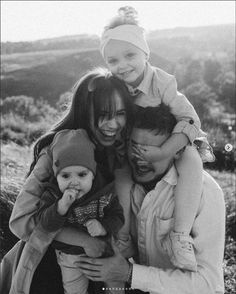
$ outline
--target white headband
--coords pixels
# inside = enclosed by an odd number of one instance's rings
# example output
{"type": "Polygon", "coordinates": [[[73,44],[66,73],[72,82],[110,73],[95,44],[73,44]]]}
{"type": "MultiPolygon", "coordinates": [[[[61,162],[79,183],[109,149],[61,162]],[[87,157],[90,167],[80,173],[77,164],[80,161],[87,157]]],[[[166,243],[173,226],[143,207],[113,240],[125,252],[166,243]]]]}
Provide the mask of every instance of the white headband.
{"type": "Polygon", "coordinates": [[[132,25],[126,24],[125,25],[121,25],[116,27],[112,29],[106,30],[103,34],[101,38],[100,50],[102,54],[103,58],[104,56],[104,51],[105,47],[111,39],[112,40],[116,40],[125,41],[130,43],[137,47],[146,53],[149,58],[150,51],[144,35],[144,30],[140,27],[136,25],[132,25]]]}

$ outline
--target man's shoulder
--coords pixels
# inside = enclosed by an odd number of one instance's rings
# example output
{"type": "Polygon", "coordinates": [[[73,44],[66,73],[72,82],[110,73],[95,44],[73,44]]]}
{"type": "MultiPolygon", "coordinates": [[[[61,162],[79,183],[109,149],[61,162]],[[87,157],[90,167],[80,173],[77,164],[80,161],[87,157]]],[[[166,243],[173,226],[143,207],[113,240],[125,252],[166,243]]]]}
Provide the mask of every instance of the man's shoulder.
{"type": "Polygon", "coordinates": [[[212,175],[210,175],[210,173],[205,170],[203,170],[203,178],[204,184],[206,184],[211,185],[217,189],[221,190],[222,191],[221,187],[219,185],[212,175]]]}
{"type": "MultiPolygon", "coordinates": [[[[219,184],[217,182],[208,172],[204,170],[203,173],[203,192],[206,192],[208,195],[212,195],[216,200],[217,196],[219,198],[223,198],[223,191],[219,184]]],[[[211,196],[207,196],[209,197],[211,196]]]]}

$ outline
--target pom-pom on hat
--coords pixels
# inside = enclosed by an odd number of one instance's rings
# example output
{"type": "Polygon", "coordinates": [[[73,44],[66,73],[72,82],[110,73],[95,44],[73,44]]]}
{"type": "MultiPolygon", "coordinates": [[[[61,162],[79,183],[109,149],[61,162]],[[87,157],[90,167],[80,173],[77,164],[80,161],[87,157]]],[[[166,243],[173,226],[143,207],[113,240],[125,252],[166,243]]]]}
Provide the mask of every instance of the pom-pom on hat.
{"type": "Polygon", "coordinates": [[[145,37],[144,29],[138,25],[137,16],[137,11],[133,7],[129,6],[124,6],[126,7],[121,7],[118,11],[118,16],[111,21],[110,25],[106,26],[104,31],[101,37],[100,44],[100,50],[104,59],[104,51],[106,46],[110,40],[115,40],[124,41],[130,43],[143,51],[149,58],[150,50],[145,37]]]}
{"type": "Polygon", "coordinates": [[[70,166],[75,166],[79,165],[87,168],[95,174],[96,172],[96,162],[94,158],[94,152],[95,146],[90,140],[85,130],[81,129],[75,130],[71,130],[67,129],[61,131],[56,134],[53,141],[51,145],[51,149],[53,161],[53,167],[54,175],[57,176],[60,171],[64,168],[70,166]]]}

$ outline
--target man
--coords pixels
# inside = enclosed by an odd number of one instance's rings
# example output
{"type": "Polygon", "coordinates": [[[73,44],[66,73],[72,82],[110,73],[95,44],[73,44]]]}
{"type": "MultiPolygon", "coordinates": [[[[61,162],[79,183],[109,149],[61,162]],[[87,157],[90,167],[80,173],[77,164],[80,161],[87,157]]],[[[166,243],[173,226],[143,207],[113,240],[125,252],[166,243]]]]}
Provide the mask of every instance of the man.
{"type": "Polygon", "coordinates": [[[137,245],[139,254],[132,265],[120,254],[115,245],[113,246],[115,253],[113,257],[104,259],[93,259],[86,257],[81,257],[80,268],[88,278],[94,281],[120,280],[130,283],[130,287],[155,294],[220,294],[224,293],[223,272],[222,268],[224,248],[225,222],[225,209],[223,193],[221,189],[211,176],[204,171],[203,180],[203,188],[200,205],[191,232],[194,244],[196,258],[198,267],[196,272],[174,268],[167,253],[163,248],[162,243],[164,238],[173,227],[174,197],[174,191],[178,178],[174,163],[174,157],[166,158],[154,163],[146,162],[139,155],[138,149],[143,146],[161,146],[169,137],[176,122],[168,106],[162,104],[154,109],[146,108],[136,114],[136,121],[131,136],[129,155],[134,181],[140,183],[134,185],[131,195],[131,218],[132,228],[131,233],[134,241],[137,245]]]}

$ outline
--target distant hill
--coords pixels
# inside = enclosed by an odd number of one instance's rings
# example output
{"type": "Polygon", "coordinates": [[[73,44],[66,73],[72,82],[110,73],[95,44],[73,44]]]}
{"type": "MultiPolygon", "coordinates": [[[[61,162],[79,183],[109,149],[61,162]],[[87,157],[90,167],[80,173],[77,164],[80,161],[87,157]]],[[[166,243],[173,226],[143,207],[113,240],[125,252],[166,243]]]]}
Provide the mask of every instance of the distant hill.
{"type": "Polygon", "coordinates": [[[39,40],[31,42],[1,42],[1,54],[9,54],[20,53],[33,52],[53,50],[74,49],[94,48],[98,48],[99,44],[99,36],[83,34],[81,35],[64,36],[60,37],[52,38],[39,40]]]}
{"type": "MultiPolygon", "coordinates": [[[[235,24],[223,24],[225,25],[220,25],[196,27],[178,27],[170,29],[155,30],[147,33],[147,39],[154,52],[155,51],[162,48],[157,46],[166,42],[175,42],[177,46],[186,44],[190,42],[191,44],[196,45],[196,42],[203,42],[202,49],[207,44],[209,48],[217,51],[223,49],[232,48],[235,43],[235,24]],[[220,47],[224,44],[224,47],[220,47]]],[[[54,50],[73,49],[99,48],[99,37],[96,35],[81,34],[79,35],[73,35],[39,40],[31,42],[1,42],[1,55],[8,54],[30,52],[54,50]]],[[[202,46],[198,46],[199,50],[202,46]]]]}
{"type": "MultiPolygon", "coordinates": [[[[42,97],[49,101],[50,104],[55,105],[60,95],[65,92],[70,90],[71,88],[80,77],[89,70],[95,67],[106,66],[98,49],[77,50],[73,50],[59,50],[30,53],[15,54],[2,56],[1,91],[1,98],[12,96],[24,95],[36,98],[42,97]]],[[[173,70],[173,63],[152,53],[151,56],[151,63],[170,72],[173,70]]]]}
{"type": "MultiPolygon", "coordinates": [[[[80,77],[90,69],[99,66],[106,66],[99,51],[99,38],[95,35],[85,35],[66,36],[55,38],[39,40],[34,42],[9,42],[1,43],[1,98],[17,95],[24,95],[36,98],[42,97],[49,101],[54,106],[60,95],[69,90],[80,77]]],[[[148,33],[147,38],[151,51],[151,63],[165,70],[170,73],[174,72],[175,63],[188,58],[209,58],[213,56],[222,63],[229,57],[235,60],[235,29],[233,24],[231,25],[225,25],[191,28],[177,28],[165,30],[157,30],[148,33]]]]}
{"type": "Polygon", "coordinates": [[[195,39],[202,39],[204,35],[208,38],[210,34],[212,39],[213,38],[215,39],[219,38],[228,39],[228,37],[232,37],[235,33],[235,24],[221,24],[217,25],[206,26],[192,27],[179,27],[168,29],[155,30],[148,33],[148,38],[151,39],[156,38],[154,39],[167,38],[173,38],[187,36],[191,37],[195,39]],[[215,34],[217,30],[218,34],[215,34]]]}

